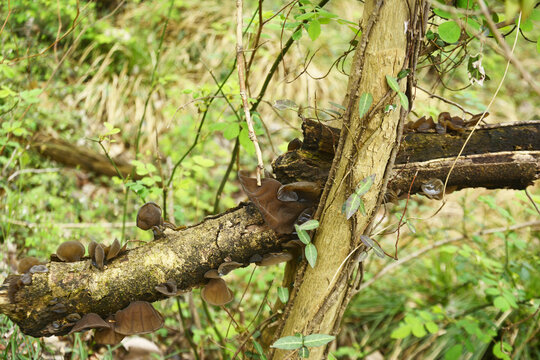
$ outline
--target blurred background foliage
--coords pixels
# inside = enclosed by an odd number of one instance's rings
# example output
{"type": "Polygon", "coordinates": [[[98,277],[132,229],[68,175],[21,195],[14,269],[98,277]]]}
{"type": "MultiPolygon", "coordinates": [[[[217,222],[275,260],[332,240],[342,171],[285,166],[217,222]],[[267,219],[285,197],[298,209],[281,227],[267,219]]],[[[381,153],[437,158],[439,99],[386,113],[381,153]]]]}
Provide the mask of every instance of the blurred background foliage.
{"type": "MultiPolygon", "coordinates": [[[[235,67],[234,4],[217,1],[173,0],[128,1],[12,0],[0,4],[1,23],[0,100],[0,247],[0,279],[16,269],[17,259],[27,255],[47,259],[63,240],[110,242],[115,238],[150,241],[150,236],[133,226],[137,208],[146,201],[164,202],[160,182],[169,180],[174,164],[184,157],[171,182],[172,213],[167,216],[177,224],[196,224],[207,215],[228,209],[245,199],[234,176],[238,168],[254,168],[256,162],[245,126],[238,115],[241,105],[235,67]],[[26,143],[35,133],[46,133],[132,163],[142,180],[111,178],[64,167],[29,150],[26,143]],[[233,157],[237,138],[240,148],[238,160],[233,157]],[[139,148],[135,142],[141,125],[139,148]]],[[[471,189],[452,194],[444,207],[437,213],[438,203],[419,197],[410,198],[406,215],[411,226],[400,234],[399,258],[408,260],[394,267],[391,259],[368,258],[363,288],[346,313],[333,355],[337,359],[439,359],[540,358],[539,323],[540,283],[539,227],[526,225],[538,220],[538,214],[524,191],[490,191],[471,189]]],[[[314,17],[305,17],[314,9],[308,0],[286,4],[273,0],[263,2],[264,29],[249,72],[250,97],[256,99],[272,65],[289,36],[296,40],[278,68],[254,116],[266,164],[285,150],[287,142],[301,134],[297,103],[304,115],[330,120],[345,96],[349,68],[362,11],[361,1],[332,0],[314,17]],[[287,99],[290,106],[273,106],[276,101],[287,99]],[[307,21],[301,31],[294,31],[303,19],[307,21]]],[[[253,332],[243,357],[264,358],[257,350],[257,337],[276,300],[282,266],[262,269],[244,268],[227,275],[236,299],[227,309],[206,308],[198,292],[155,304],[167,318],[165,328],[144,337],[155,346],[153,357],[193,359],[190,348],[195,347],[204,358],[231,358],[244,338],[237,335],[253,332]]],[[[420,63],[417,78],[422,87],[458,103],[474,113],[484,110],[499,82],[507,62],[490,47],[471,40],[463,54],[442,40],[436,29],[445,17],[433,17],[429,27],[442,49],[420,63]],[[489,81],[471,86],[466,62],[479,53],[489,81]],[[442,58],[455,65],[446,69],[442,58]]],[[[93,345],[89,334],[43,339],[26,338],[6,317],[0,315],[0,357],[34,360],[54,355],[73,359],[129,357],[128,345],[106,348],[93,345]]],[[[489,123],[539,119],[538,97],[511,66],[504,87],[490,110],[489,123]]],[[[539,12],[534,8],[523,27],[515,55],[537,80],[540,75],[537,47],[539,12]]],[[[464,115],[448,104],[418,91],[411,119],[444,111],[464,115]]],[[[258,1],[245,1],[245,45],[249,59],[259,23],[258,1]]],[[[389,205],[381,227],[394,226],[405,206],[405,201],[389,205]]],[[[379,237],[382,247],[393,249],[396,233],[379,237]]],[[[538,187],[528,189],[538,206],[540,199],[538,187]]],[[[511,23],[500,32],[513,31],[511,23]]]]}

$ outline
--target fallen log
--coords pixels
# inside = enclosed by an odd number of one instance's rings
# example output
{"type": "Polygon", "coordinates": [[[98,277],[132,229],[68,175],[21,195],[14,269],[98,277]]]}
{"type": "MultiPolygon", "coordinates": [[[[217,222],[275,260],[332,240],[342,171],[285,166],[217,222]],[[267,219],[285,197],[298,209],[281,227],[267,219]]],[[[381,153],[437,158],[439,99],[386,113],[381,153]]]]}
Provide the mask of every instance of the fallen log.
{"type": "MultiPolygon", "coordinates": [[[[136,300],[153,302],[165,297],[155,287],[171,280],[175,280],[179,290],[186,290],[203,285],[207,280],[203,277],[205,272],[231,260],[248,265],[251,256],[280,250],[283,242],[292,236],[278,236],[266,227],[259,213],[252,204],[242,204],[238,207],[219,215],[207,218],[201,223],[179,231],[167,230],[162,238],[131,250],[114,259],[101,270],[92,265],[88,258],[72,263],[52,261],[45,265],[46,272],[36,272],[23,280],[21,275],[9,275],[0,288],[0,311],[20,326],[22,332],[36,337],[66,334],[74,324],[67,318],[72,314],[82,315],[93,311],[105,318],[136,300]],[[60,312],[57,304],[62,304],[60,312]]],[[[448,185],[458,188],[480,186],[491,188],[500,187],[523,188],[538,178],[540,165],[539,122],[524,125],[523,131],[538,135],[511,139],[519,135],[508,136],[508,141],[494,153],[489,153],[489,142],[481,153],[471,153],[466,150],[455,166],[448,185]],[[515,147],[520,146],[527,150],[520,150],[515,147]]],[[[336,130],[312,121],[304,123],[305,141],[300,149],[287,152],[274,162],[274,170],[279,180],[284,183],[304,180],[315,181],[324,184],[333,156],[333,147],[339,135],[336,130]]],[[[432,177],[442,179],[453,164],[453,152],[449,151],[450,158],[432,159],[428,153],[425,159],[414,157],[415,162],[405,161],[397,164],[390,188],[397,192],[403,193],[408,191],[412,179],[416,176],[413,192],[419,191],[421,182],[432,177]]],[[[431,140],[441,145],[444,141],[453,142],[452,137],[463,139],[463,135],[438,136],[431,140]]],[[[405,141],[412,144],[426,134],[408,134],[405,141]]],[[[486,138],[491,139],[494,133],[487,129],[486,138]]],[[[423,141],[427,149],[431,141],[423,141]]],[[[506,133],[502,127],[495,130],[506,133]]]]}

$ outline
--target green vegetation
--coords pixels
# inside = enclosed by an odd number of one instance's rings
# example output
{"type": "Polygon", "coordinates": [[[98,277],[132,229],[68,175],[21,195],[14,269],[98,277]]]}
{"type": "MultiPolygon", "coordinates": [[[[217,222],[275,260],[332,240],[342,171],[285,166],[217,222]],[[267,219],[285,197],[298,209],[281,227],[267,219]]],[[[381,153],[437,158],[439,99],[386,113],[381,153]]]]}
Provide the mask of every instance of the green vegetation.
{"type": "MultiPolygon", "coordinates": [[[[0,280],[16,269],[17,259],[27,255],[46,260],[63,240],[110,242],[114,239],[148,241],[152,236],[134,227],[136,211],[146,200],[161,203],[168,219],[179,225],[199,223],[205,216],[221,212],[246,199],[234,175],[240,169],[256,167],[255,151],[244,122],[236,70],[234,4],[213,0],[94,1],[11,0],[0,3],[0,196],[0,280]],[[28,146],[37,133],[61,139],[134,166],[134,174],[109,177],[69,167],[46,158],[28,146]]],[[[365,239],[382,259],[368,254],[361,257],[365,272],[361,291],[350,304],[330,356],[337,359],[388,358],[476,359],[480,358],[540,359],[540,266],[538,212],[540,193],[537,186],[524,191],[469,189],[452,194],[439,212],[439,203],[419,196],[389,206],[376,234],[365,239]],[[399,258],[404,262],[398,266],[385,252],[394,254],[397,221],[409,225],[399,236],[399,258]]],[[[337,0],[320,7],[306,0],[287,5],[277,1],[264,2],[259,16],[258,1],[245,1],[244,26],[250,103],[265,164],[286,150],[288,141],[301,135],[299,114],[333,122],[343,110],[340,105],[347,90],[347,74],[360,31],[358,21],[363,11],[361,2],[337,0]],[[267,73],[290,37],[294,42],[266,89],[267,73]],[[251,47],[261,35],[256,53],[251,47]]],[[[164,358],[232,358],[240,352],[244,358],[265,359],[260,332],[272,322],[271,311],[275,301],[287,302],[290,293],[280,284],[284,266],[259,268],[249,267],[233,271],[226,280],[236,297],[225,309],[208,307],[200,298],[200,290],[154,304],[166,319],[164,328],[144,337],[157,344],[164,358]]],[[[419,64],[418,85],[462,105],[473,114],[484,110],[494,94],[507,63],[496,51],[467,34],[486,25],[480,15],[464,20],[470,26],[464,31],[456,20],[464,18],[439,8],[426,36],[439,48],[419,64]]],[[[60,353],[70,359],[112,359],[127,351],[120,346],[101,348],[92,343],[88,332],[52,339],[26,337],[6,316],[0,314],[0,358],[37,359],[60,353]]],[[[539,119],[538,97],[512,66],[491,108],[489,123],[539,119]]],[[[515,33],[521,33],[514,55],[539,79],[540,10],[525,0],[519,31],[513,21],[500,29],[511,47],[515,33]]],[[[418,90],[410,119],[457,109],[418,90]]],[[[321,346],[332,340],[328,334],[299,334],[289,349],[309,357],[309,346],[321,346]]],[[[299,238],[307,244],[305,255],[313,268],[319,255],[307,231],[317,228],[312,222],[299,226],[299,238]]],[[[516,17],[518,2],[494,3],[498,22],[516,17]]],[[[343,209],[349,217],[362,207],[365,181],[343,209]]],[[[388,75],[387,81],[404,107],[410,106],[396,79],[388,75]]],[[[371,94],[363,94],[360,115],[370,115],[371,94]]]]}

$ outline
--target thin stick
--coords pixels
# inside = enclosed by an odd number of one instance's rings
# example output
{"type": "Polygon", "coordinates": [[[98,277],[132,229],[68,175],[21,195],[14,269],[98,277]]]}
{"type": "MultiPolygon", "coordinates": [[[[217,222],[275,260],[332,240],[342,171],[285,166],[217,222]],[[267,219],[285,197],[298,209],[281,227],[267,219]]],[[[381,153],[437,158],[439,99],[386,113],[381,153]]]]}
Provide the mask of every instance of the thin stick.
{"type": "Polygon", "coordinates": [[[261,186],[261,175],[264,169],[264,166],[262,158],[262,154],[254,129],[248,104],[245,80],[245,61],[243,51],[243,36],[242,32],[243,24],[243,15],[242,11],[243,5],[243,0],[236,0],[237,14],[237,21],[236,36],[237,44],[236,48],[238,76],[239,80],[240,94],[241,97],[250,139],[253,143],[255,148],[258,163],[256,177],[257,175],[257,185],[261,186]]]}

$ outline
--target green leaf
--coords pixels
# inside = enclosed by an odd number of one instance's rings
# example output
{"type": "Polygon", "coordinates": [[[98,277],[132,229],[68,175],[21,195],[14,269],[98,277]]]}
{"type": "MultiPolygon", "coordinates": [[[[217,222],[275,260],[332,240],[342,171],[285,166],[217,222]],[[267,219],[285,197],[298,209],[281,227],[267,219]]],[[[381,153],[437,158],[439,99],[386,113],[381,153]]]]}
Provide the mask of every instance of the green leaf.
{"type": "Polygon", "coordinates": [[[249,137],[249,133],[247,129],[242,129],[240,132],[239,137],[239,141],[242,147],[246,150],[249,155],[254,155],[255,153],[255,149],[253,143],[250,139],[249,137]]]}
{"type": "Polygon", "coordinates": [[[316,347],[325,345],[335,339],[335,336],[324,334],[312,334],[304,337],[304,346],[311,347],[316,347]]]}
{"type": "Polygon", "coordinates": [[[287,302],[289,298],[289,289],[285,287],[278,287],[277,291],[278,295],[278,297],[283,304],[287,303],[287,302]]]}
{"type": "Polygon", "coordinates": [[[416,229],[412,223],[408,220],[407,219],[406,224],[411,232],[414,234],[416,234],[416,229]]]}
{"type": "Polygon", "coordinates": [[[223,136],[228,140],[231,140],[235,138],[239,135],[240,131],[240,125],[237,123],[229,123],[226,125],[228,125],[223,132],[223,136]]]}
{"type": "Polygon", "coordinates": [[[499,296],[495,298],[493,302],[494,306],[504,312],[505,311],[507,311],[510,307],[510,305],[506,299],[502,296],[499,296]]]}
{"type": "Polygon", "coordinates": [[[293,350],[301,348],[303,345],[302,337],[300,336],[287,336],[279,339],[271,345],[271,347],[286,350],[293,350]]]}
{"type": "Polygon", "coordinates": [[[368,192],[371,187],[373,183],[375,178],[375,174],[373,174],[369,176],[360,181],[355,191],[359,196],[362,196],[368,192]]]}
{"type": "Polygon", "coordinates": [[[410,69],[404,69],[400,71],[397,76],[397,79],[400,80],[406,77],[410,74],[410,69]]]}
{"type": "Polygon", "coordinates": [[[254,347],[260,356],[261,360],[267,360],[267,358],[264,354],[264,351],[262,347],[257,341],[253,340],[252,340],[254,347]]]}
{"type": "Polygon", "coordinates": [[[319,227],[319,222],[316,220],[310,220],[300,225],[298,225],[297,229],[304,230],[311,230],[315,229],[319,227]]]}
{"type": "Polygon", "coordinates": [[[411,329],[414,336],[418,338],[421,338],[427,335],[427,333],[424,327],[424,324],[420,323],[416,323],[411,325],[411,329]]]}
{"type": "Polygon", "coordinates": [[[452,14],[446,11],[439,9],[433,9],[433,12],[440,17],[446,19],[450,19],[452,16],[452,14]]]}
{"type": "Polygon", "coordinates": [[[310,37],[312,41],[315,41],[319,36],[321,32],[321,26],[319,21],[318,20],[314,20],[309,23],[309,26],[307,30],[310,37]]]}
{"type": "Polygon", "coordinates": [[[306,245],[305,250],[305,256],[308,262],[313,269],[315,265],[317,257],[317,251],[315,245],[312,243],[310,243],[306,245]]]}
{"type": "Polygon", "coordinates": [[[368,215],[367,214],[365,210],[364,202],[361,198],[360,200],[359,209],[360,213],[364,216],[368,215]]]}
{"type": "Polygon", "coordinates": [[[405,110],[409,110],[409,102],[407,97],[403,92],[399,91],[398,92],[398,96],[400,100],[400,102],[403,108],[405,108],[405,110]]]}
{"type": "Polygon", "coordinates": [[[295,41],[299,41],[297,40],[301,39],[302,35],[303,34],[301,29],[293,33],[294,34],[290,37],[295,41]]]}
{"type": "Polygon", "coordinates": [[[406,324],[407,325],[403,325],[396,329],[391,333],[391,338],[396,339],[401,339],[405,338],[410,335],[411,331],[411,329],[410,325],[406,324]]]}
{"type": "Polygon", "coordinates": [[[349,220],[356,212],[360,206],[361,201],[362,201],[360,196],[355,192],[353,192],[346,201],[343,206],[343,212],[345,215],[347,220],[349,220]]]}
{"type": "Polygon", "coordinates": [[[454,21],[448,21],[439,25],[438,32],[441,39],[446,42],[450,44],[457,42],[459,40],[461,33],[461,29],[459,25],[454,21]]]}
{"type": "Polygon", "coordinates": [[[430,332],[429,333],[433,334],[437,333],[439,329],[437,325],[437,324],[432,321],[429,321],[425,323],[425,325],[426,329],[430,332]]]}
{"type": "Polygon", "coordinates": [[[499,341],[494,344],[493,349],[492,351],[494,356],[500,359],[508,360],[511,358],[504,352],[510,353],[512,349],[511,345],[505,342],[502,342],[502,351],[501,348],[501,342],[499,341]]]}
{"type": "Polygon", "coordinates": [[[461,344],[457,344],[453,346],[445,353],[444,358],[446,360],[456,360],[460,358],[463,350],[463,346],[461,344]]]}
{"type": "Polygon", "coordinates": [[[310,354],[309,349],[307,347],[303,346],[304,347],[301,347],[298,353],[299,357],[302,358],[308,358],[310,354]]]}
{"type": "Polygon", "coordinates": [[[490,287],[485,290],[486,295],[490,295],[494,296],[496,295],[500,295],[501,291],[497,288],[494,288],[490,287]]]}
{"type": "Polygon", "coordinates": [[[399,86],[396,79],[393,77],[389,75],[386,75],[387,84],[388,84],[390,88],[396,92],[400,91],[399,86]]]}
{"type": "Polygon", "coordinates": [[[363,119],[364,116],[368,111],[373,101],[373,96],[369,93],[363,93],[359,100],[359,117],[363,119]]]}
{"type": "Polygon", "coordinates": [[[304,230],[300,229],[300,227],[299,226],[295,224],[295,227],[298,237],[302,243],[307,244],[311,243],[311,239],[308,233],[304,230]]]}
{"type": "MultiPolygon", "coordinates": [[[[195,155],[192,159],[194,163],[206,168],[214,167],[215,163],[212,159],[209,159],[199,155],[195,155]]],[[[151,170],[154,171],[156,170],[151,170]]]]}

